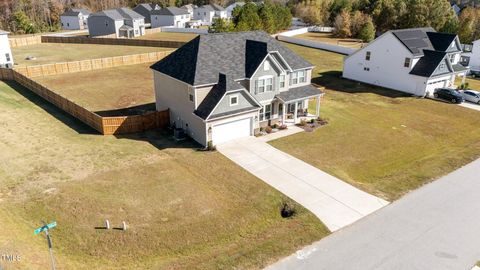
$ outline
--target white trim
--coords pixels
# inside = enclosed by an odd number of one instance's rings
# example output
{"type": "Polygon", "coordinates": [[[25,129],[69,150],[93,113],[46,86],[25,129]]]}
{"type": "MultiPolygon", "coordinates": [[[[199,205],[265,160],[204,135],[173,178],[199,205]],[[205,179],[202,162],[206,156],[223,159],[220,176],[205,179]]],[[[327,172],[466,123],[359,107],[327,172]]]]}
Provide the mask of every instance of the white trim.
{"type": "Polygon", "coordinates": [[[255,111],[259,111],[261,109],[259,108],[255,109],[253,109],[248,111],[240,112],[233,114],[231,114],[227,115],[212,119],[205,120],[205,121],[203,122],[208,123],[223,119],[236,116],[243,114],[251,113],[255,111]]]}
{"type": "Polygon", "coordinates": [[[239,94],[232,94],[234,95],[230,95],[229,98],[229,105],[231,106],[235,106],[239,105],[239,94]],[[235,98],[236,100],[236,101],[233,105],[232,101],[232,98],[235,98]]]}

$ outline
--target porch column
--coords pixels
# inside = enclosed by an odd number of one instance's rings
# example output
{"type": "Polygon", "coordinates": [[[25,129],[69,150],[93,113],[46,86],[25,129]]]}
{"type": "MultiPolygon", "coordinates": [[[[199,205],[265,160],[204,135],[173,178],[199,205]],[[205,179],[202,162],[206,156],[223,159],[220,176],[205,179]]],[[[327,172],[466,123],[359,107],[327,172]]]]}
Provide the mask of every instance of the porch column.
{"type": "Polygon", "coordinates": [[[281,115],[282,120],[282,124],[285,124],[285,108],[286,110],[285,105],[285,103],[283,103],[281,104],[282,108],[282,117],[281,115]]]}
{"type": "Polygon", "coordinates": [[[297,123],[298,107],[298,103],[299,102],[295,101],[294,112],[294,123],[297,123]]]}
{"type": "Polygon", "coordinates": [[[462,74],[462,84],[465,84],[466,78],[466,72],[462,74]]]}
{"type": "Polygon", "coordinates": [[[320,115],[320,96],[317,96],[316,99],[316,117],[318,118],[320,115]]]}

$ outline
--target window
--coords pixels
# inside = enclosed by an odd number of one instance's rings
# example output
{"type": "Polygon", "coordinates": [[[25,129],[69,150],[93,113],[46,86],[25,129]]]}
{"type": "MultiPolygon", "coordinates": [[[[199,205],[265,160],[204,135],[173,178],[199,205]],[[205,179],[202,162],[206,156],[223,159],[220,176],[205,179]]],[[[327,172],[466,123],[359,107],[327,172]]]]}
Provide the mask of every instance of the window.
{"type": "Polygon", "coordinates": [[[443,63],[442,62],[439,66],[439,70],[441,70],[445,69],[445,64],[443,63]]]}
{"type": "Polygon", "coordinates": [[[11,61],[10,56],[10,54],[8,53],[5,54],[6,60],[7,62],[11,61]]]}
{"type": "Polygon", "coordinates": [[[305,71],[303,70],[301,71],[299,71],[298,74],[299,74],[298,77],[299,83],[304,83],[306,81],[305,76],[305,71]]]}
{"type": "Polygon", "coordinates": [[[266,71],[270,70],[270,65],[269,61],[265,61],[264,66],[264,71],[266,71]]]}
{"type": "Polygon", "coordinates": [[[189,100],[192,102],[194,102],[194,97],[193,93],[189,93],[189,100]]]}
{"type": "Polygon", "coordinates": [[[265,81],[265,85],[266,91],[273,91],[273,78],[267,78],[265,81]]]}
{"type": "Polygon", "coordinates": [[[370,61],[371,57],[371,53],[372,52],[368,51],[366,53],[366,58],[364,58],[368,61],[370,61]]]}
{"type": "Polygon", "coordinates": [[[405,67],[409,68],[410,66],[411,59],[409,58],[405,58],[404,64],[404,68],[405,67]]]}
{"type": "Polygon", "coordinates": [[[105,26],[108,27],[108,21],[105,21],[105,26]]]}
{"type": "Polygon", "coordinates": [[[206,12],[204,12],[204,16],[206,16],[206,12]]]}
{"type": "Polygon", "coordinates": [[[285,86],[285,75],[280,75],[279,80],[279,86],[280,88],[284,88],[285,86]]]}
{"type": "Polygon", "coordinates": [[[257,93],[261,93],[265,92],[265,82],[262,78],[262,80],[257,80],[257,93]]]}
{"type": "Polygon", "coordinates": [[[271,116],[271,104],[267,104],[262,107],[259,113],[260,121],[269,120],[271,116]]]}
{"type": "Polygon", "coordinates": [[[199,17],[200,16],[200,12],[198,12],[199,17]]]}
{"type": "Polygon", "coordinates": [[[235,96],[230,96],[230,106],[233,106],[238,105],[238,95],[233,95],[235,96]]]}
{"type": "Polygon", "coordinates": [[[135,30],[135,34],[138,35],[138,30],[135,30]]]}
{"type": "Polygon", "coordinates": [[[449,54],[449,59],[451,63],[455,63],[455,54],[451,54],[450,56],[449,54]]]}
{"type": "Polygon", "coordinates": [[[291,72],[291,77],[290,82],[291,80],[291,85],[294,85],[298,83],[298,74],[297,72],[293,72],[292,74],[291,72]]]}

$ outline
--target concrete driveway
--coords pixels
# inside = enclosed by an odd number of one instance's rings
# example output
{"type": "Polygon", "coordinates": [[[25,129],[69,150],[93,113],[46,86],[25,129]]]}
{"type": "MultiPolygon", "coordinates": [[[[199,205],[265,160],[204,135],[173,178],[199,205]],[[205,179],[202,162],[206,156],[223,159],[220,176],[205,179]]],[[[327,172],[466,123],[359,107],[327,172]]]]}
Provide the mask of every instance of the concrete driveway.
{"type": "Polygon", "coordinates": [[[461,104],[458,105],[460,106],[471,109],[475,110],[480,111],[480,105],[469,102],[465,101],[467,102],[465,102],[461,104]]]}
{"type": "Polygon", "coordinates": [[[480,205],[479,201],[480,187],[480,159],[454,172],[420,188],[406,195],[399,200],[365,218],[351,226],[331,235],[283,260],[267,268],[271,270],[309,269],[314,270],[342,270],[347,269],[374,270],[469,270],[480,258],[480,205]]]}
{"type": "Polygon", "coordinates": [[[275,148],[255,137],[248,137],[217,146],[218,150],[227,157],[254,175],[311,211],[332,231],[345,227],[388,204],[388,202],[358,189],[308,164],[275,148]]]}

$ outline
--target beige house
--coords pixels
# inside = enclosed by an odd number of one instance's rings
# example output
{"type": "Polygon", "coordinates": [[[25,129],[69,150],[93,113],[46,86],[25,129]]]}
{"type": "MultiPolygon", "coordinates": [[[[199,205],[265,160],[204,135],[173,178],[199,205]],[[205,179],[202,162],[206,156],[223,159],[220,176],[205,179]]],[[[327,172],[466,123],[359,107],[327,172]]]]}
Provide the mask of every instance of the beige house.
{"type": "Polygon", "coordinates": [[[284,46],[263,31],[230,33],[201,35],[180,48],[173,53],[151,66],[154,76],[156,103],[157,110],[169,109],[171,123],[175,128],[184,130],[189,136],[201,144],[206,146],[210,141],[214,145],[238,138],[254,135],[261,127],[277,124],[294,124],[307,115],[319,115],[321,91],[310,84],[312,70],[314,66],[284,46]],[[308,113],[308,103],[309,99],[316,99],[316,110],[308,113]]]}

